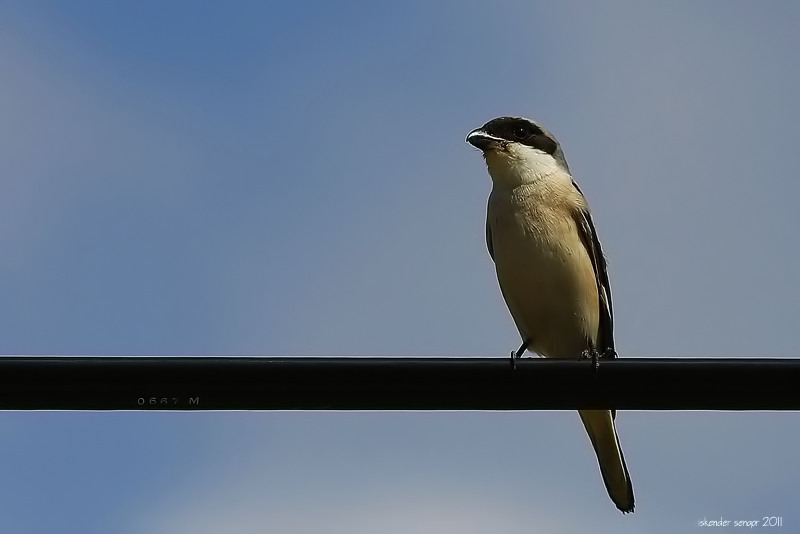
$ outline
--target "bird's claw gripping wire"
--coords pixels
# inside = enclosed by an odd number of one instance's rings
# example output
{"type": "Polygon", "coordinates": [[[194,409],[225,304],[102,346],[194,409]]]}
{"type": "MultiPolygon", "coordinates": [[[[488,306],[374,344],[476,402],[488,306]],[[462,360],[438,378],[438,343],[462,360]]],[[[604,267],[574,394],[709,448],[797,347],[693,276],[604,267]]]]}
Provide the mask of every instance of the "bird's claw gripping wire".
{"type": "Polygon", "coordinates": [[[592,363],[592,368],[596,378],[599,368],[599,358],[606,357],[606,351],[602,356],[593,346],[589,349],[585,349],[581,354],[579,359],[591,359],[592,363]]]}
{"type": "Polygon", "coordinates": [[[511,352],[510,359],[511,366],[513,370],[516,370],[516,360],[521,358],[528,346],[529,343],[526,339],[517,350],[511,352]]]}

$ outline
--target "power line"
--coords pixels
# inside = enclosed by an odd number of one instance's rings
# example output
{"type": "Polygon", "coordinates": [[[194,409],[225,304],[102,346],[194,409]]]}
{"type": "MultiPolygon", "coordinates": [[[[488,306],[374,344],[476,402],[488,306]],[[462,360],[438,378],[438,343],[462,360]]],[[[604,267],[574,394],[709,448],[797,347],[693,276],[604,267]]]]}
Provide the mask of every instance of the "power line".
{"type": "Polygon", "coordinates": [[[508,358],[496,358],[216,357],[1,356],[0,361],[0,410],[551,410],[593,408],[628,410],[800,410],[800,359],[623,358],[599,361],[596,369],[590,361],[522,358],[513,369],[508,358]]]}

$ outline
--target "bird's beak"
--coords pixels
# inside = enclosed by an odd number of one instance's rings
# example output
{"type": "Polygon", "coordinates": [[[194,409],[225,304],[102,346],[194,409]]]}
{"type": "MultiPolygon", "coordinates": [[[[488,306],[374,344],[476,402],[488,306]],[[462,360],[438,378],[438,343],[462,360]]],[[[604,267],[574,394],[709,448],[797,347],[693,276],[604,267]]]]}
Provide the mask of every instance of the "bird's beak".
{"type": "Polygon", "coordinates": [[[502,139],[495,137],[487,133],[483,129],[479,128],[470,132],[466,137],[466,141],[480,150],[486,150],[503,141],[502,139]]]}

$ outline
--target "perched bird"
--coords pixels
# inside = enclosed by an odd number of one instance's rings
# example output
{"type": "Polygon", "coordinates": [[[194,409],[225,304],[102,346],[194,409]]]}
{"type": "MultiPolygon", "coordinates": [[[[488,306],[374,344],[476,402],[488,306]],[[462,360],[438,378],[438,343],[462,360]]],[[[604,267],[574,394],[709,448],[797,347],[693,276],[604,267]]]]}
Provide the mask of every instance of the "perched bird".
{"type": "MultiPolygon", "coordinates": [[[[573,179],[559,143],[549,131],[532,120],[515,117],[499,117],[468,133],[466,141],[482,151],[493,185],[488,201],[486,235],[488,250],[495,264],[500,289],[522,338],[522,346],[512,354],[512,359],[519,358],[527,350],[552,358],[615,358],[611,294],[606,264],[585,197],[573,179]]],[[[604,483],[611,499],[619,510],[625,513],[635,510],[632,485],[614,423],[616,412],[603,410],[580,410],[579,414],[596,453],[604,483]]]]}

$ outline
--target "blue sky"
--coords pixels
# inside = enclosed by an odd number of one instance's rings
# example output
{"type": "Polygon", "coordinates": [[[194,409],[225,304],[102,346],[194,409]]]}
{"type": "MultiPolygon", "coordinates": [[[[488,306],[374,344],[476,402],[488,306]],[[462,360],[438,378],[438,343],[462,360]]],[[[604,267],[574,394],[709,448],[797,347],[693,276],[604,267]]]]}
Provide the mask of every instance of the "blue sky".
{"type": "MultiPolygon", "coordinates": [[[[0,4],[0,192],[0,354],[503,356],[518,345],[518,336],[501,297],[483,238],[485,204],[490,185],[480,154],[463,142],[468,131],[501,114],[536,118],[556,134],[589,202],[609,261],[615,301],[617,347],[622,356],[795,356],[800,293],[797,241],[800,153],[797,149],[800,5],[790,2],[625,3],[437,2],[57,2],[35,1],[0,4]]],[[[340,413],[298,412],[177,413],[4,412],[1,433],[0,531],[21,533],[480,532],[694,532],[702,518],[756,519],[776,514],[790,529],[799,479],[797,413],[624,412],[616,419],[637,495],[637,512],[623,517],[608,500],[579,417],[572,412],[340,413]]]]}

